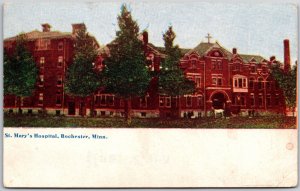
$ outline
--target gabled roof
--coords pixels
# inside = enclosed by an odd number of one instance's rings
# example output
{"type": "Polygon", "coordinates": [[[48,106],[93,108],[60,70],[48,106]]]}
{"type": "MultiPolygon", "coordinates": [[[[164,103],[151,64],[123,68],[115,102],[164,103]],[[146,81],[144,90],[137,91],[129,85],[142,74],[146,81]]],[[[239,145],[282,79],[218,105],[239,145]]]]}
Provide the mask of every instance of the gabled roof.
{"type": "Polygon", "coordinates": [[[194,48],[188,51],[187,54],[189,54],[193,52],[195,52],[201,57],[205,55],[207,53],[214,48],[218,48],[219,49],[226,54],[227,57],[230,58],[232,57],[232,53],[231,52],[227,50],[218,43],[219,42],[213,43],[206,43],[202,42],[194,48]]]}
{"type": "Polygon", "coordinates": [[[261,63],[263,60],[267,60],[266,59],[259,55],[251,55],[243,54],[239,54],[241,58],[242,58],[245,63],[249,63],[250,62],[254,59],[257,63],[261,63]]]}

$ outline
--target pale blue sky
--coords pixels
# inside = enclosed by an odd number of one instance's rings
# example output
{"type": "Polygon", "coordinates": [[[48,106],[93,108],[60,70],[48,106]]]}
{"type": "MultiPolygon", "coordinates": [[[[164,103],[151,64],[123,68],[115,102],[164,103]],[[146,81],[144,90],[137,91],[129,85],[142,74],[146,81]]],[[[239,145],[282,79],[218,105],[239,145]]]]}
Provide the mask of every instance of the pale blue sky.
{"type": "MultiPolygon", "coordinates": [[[[167,29],[169,25],[172,25],[177,35],[176,42],[183,48],[193,48],[202,41],[208,41],[205,37],[208,32],[213,36],[213,41],[217,40],[222,45],[229,50],[236,46],[239,53],[250,54],[259,54],[268,59],[272,55],[276,55],[277,60],[283,60],[283,39],[287,38],[290,39],[292,63],[297,59],[297,6],[290,4],[248,4],[242,3],[238,4],[210,3],[206,3],[194,1],[183,2],[161,2],[157,1],[151,2],[126,1],[132,11],[133,17],[137,20],[141,30],[147,29],[149,33],[149,41],[158,46],[163,46],[162,33],[167,29]]],[[[22,32],[28,32],[36,29],[41,30],[40,23],[48,23],[52,25],[52,30],[58,30],[66,32],[70,32],[72,23],[84,22],[87,26],[89,32],[95,36],[100,44],[104,45],[110,42],[115,36],[115,32],[117,29],[117,16],[120,11],[121,2],[91,2],[72,2],[68,1],[64,2],[51,2],[29,3],[6,3],[4,11],[4,38],[10,37],[22,32]]]]}

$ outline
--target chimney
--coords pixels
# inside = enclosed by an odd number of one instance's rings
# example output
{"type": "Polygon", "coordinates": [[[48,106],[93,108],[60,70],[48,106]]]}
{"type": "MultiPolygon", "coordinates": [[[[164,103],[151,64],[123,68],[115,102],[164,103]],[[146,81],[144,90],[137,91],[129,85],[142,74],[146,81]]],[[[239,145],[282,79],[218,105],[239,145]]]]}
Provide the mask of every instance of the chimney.
{"type": "Polygon", "coordinates": [[[290,62],[290,52],[289,41],[290,40],[286,39],[284,41],[284,71],[286,72],[290,71],[291,67],[290,62]]]}
{"type": "Polygon", "coordinates": [[[87,27],[85,25],[84,23],[75,23],[77,24],[72,24],[72,34],[75,34],[80,30],[87,27]]]}
{"type": "Polygon", "coordinates": [[[148,43],[148,33],[149,32],[145,31],[143,33],[143,41],[146,46],[148,43]]]}
{"type": "Polygon", "coordinates": [[[51,25],[47,23],[43,24],[42,25],[42,31],[45,32],[50,32],[51,25]]]}
{"type": "Polygon", "coordinates": [[[233,54],[237,54],[237,49],[235,48],[233,48],[232,51],[233,54]]]}
{"type": "Polygon", "coordinates": [[[270,58],[270,62],[271,62],[276,60],[276,57],[275,56],[271,56],[270,58]]]}

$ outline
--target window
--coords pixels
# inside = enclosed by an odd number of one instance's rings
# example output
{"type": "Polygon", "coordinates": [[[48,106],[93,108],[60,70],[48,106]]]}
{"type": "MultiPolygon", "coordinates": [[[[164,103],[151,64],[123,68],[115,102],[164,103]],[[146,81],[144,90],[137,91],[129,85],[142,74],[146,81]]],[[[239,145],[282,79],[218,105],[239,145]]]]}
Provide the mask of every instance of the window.
{"type": "Polygon", "coordinates": [[[242,88],[243,83],[243,79],[242,78],[238,78],[238,86],[236,87],[242,88]]]}
{"type": "Polygon", "coordinates": [[[240,99],[240,105],[244,106],[245,105],[246,105],[245,97],[243,96],[241,96],[240,99]]]}
{"type": "Polygon", "coordinates": [[[57,86],[62,86],[62,75],[58,75],[57,78],[57,86]]]}
{"type": "Polygon", "coordinates": [[[192,105],[192,97],[190,96],[186,96],[186,107],[191,107],[192,105]]]}
{"type": "Polygon", "coordinates": [[[98,95],[96,95],[95,98],[95,103],[96,105],[100,104],[100,98],[102,98],[98,95]]]}
{"type": "Polygon", "coordinates": [[[159,105],[160,107],[164,107],[164,103],[165,105],[164,101],[165,101],[164,97],[160,97],[159,100],[159,105]]]}
{"type": "Polygon", "coordinates": [[[244,94],[236,94],[238,95],[234,95],[233,98],[233,104],[236,105],[245,106],[246,104],[246,100],[244,94]]]}
{"type": "Polygon", "coordinates": [[[39,93],[38,105],[43,105],[43,93],[39,93]]]}
{"type": "Polygon", "coordinates": [[[256,66],[251,66],[251,71],[249,72],[254,73],[256,72],[256,66]]]}
{"type": "Polygon", "coordinates": [[[264,79],[260,78],[258,80],[258,89],[263,89],[263,80],[264,79]]]}
{"type": "Polygon", "coordinates": [[[279,84],[276,80],[275,83],[275,88],[277,91],[280,87],[279,88],[279,84]]]}
{"type": "Polygon", "coordinates": [[[266,87],[267,89],[271,89],[272,87],[272,82],[271,81],[267,81],[266,83],[266,87]]]}
{"type": "Polygon", "coordinates": [[[263,95],[260,94],[258,98],[258,105],[259,107],[263,107],[263,95]]]}
{"type": "Polygon", "coordinates": [[[250,78],[249,81],[249,88],[254,89],[254,78],[250,78]]]}
{"type": "Polygon", "coordinates": [[[36,42],[35,46],[37,50],[47,50],[51,48],[51,43],[50,39],[38,39],[36,42]]]}
{"type": "Polygon", "coordinates": [[[63,56],[59,56],[58,59],[57,67],[58,65],[58,67],[62,67],[63,63],[63,56]]]}
{"type": "Polygon", "coordinates": [[[61,96],[62,95],[58,94],[56,96],[56,105],[61,105],[61,96]]]}
{"type": "Polygon", "coordinates": [[[147,106],[147,96],[146,96],[142,98],[140,98],[140,107],[142,108],[146,108],[147,106]]]}
{"type": "Polygon", "coordinates": [[[58,50],[63,50],[63,42],[59,42],[58,45],[58,50]]]}
{"type": "Polygon", "coordinates": [[[105,95],[101,95],[101,100],[100,105],[101,105],[105,106],[106,104],[106,96],[105,95]]]}
{"type": "Polygon", "coordinates": [[[99,106],[99,104],[102,106],[114,106],[114,97],[113,95],[109,95],[103,94],[101,95],[97,95],[96,98],[96,102],[99,106]]]}
{"type": "Polygon", "coordinates": [[[275,96],[274,105],[277,106],[279,105],[279,94],[276,94],[275,96]]]}
{"type": "Polygon", "coordinates": [[[40,57],[39,64],[40,62],[40,67],[44,67],[45,61],[45,57],[40,57]]]}
{"type": "Polygon", "coordinates": [[[165,98],[166,102],[166,107],[171,107],[171,97],[167,97],[165,98]]]}
{"type": "Polygon", "coordinates": [[[146,117],[146,112],[141,112],[141,117],[146,117]]]}
{"type": "Polygon", "coordinates": [[[176,97],[172,97],[171,100],[171,105],[173,105],[175,107],[179,106],[178,105],[178,100],[179,100],[177,96],[176,97]]]}
{"type": "Polygon", "coordinates": [[[217,70],[222,70],[223,67],[222,62],[223,61],[217,61],[217,70]]]}
{"type": "Polygon", "coordinates": [[[167,107],[167,108],[171,107],[171,97],[169,96],[160,96],[159,99],[159,106],[162,107],[167,107]]]}
{"type": "Polygon", "coordinates": [[[241,83],[243,83],[242,87],[245,88],[247,88],[247,79],[245,78],[243,78],[243,82],[241,83]]]}
{"type": "Polygon", "coordinates": [[[201,77],[199,76],[195,76],[195,80],[196,88],[202,87],[201,86],[201,77]]]}
{"type": "Polygon", "coordinates": [[[197,100],[198,106],[203,106],[203,96],[201,95],[197,97],[197,100]]]}
{"type": "Polygon", "coordinates": [[[222,80],[223,82],[222,77],[213,77],[212,80],[212,85],[218,86],[222,86],[222,80]]]}
{"type": "Polygon", "coordinates": [[[254,94],[251,94],[250,97],[250,104],[251,106],[255,106],[255,99],[254,94]]]}
{"type": "Polygon", "coordinates": [[[240,71],[240,63],[236,63],[235,68],[236,71],[240,71]]]}
{"type": "Polygon", "coordinates": [[[213,70],[222,70],[223,66],[222,61],[220,60],[216,60],[218,61],[214,61],[212,62],[213,70]]]}
{"type": "Polygon", "coordinates": [[[56,110],[56,115],[59,116],[61,112],[59,111],[61,110],[56,110]]]}
{"type": "Polygon", "coordinates": [[[192,68],[196,68],[196,60],[191,60],[191,66],[192,68]]]}
{"type": "Polygon", "coordinates": [[[233,80],[234,82],[233,87],[238,88],[247,88],[247,79],[246,77],[242,77],[238,76],[240,77],[234,77],[233,80]]]}
{"type": "Polygon", "coordinates": [[[268,107],[271,106],[271,95],[269,93],[266,97],[266,103],[268,107]]]}
{"type": "Polygon", "coordinates": [[[107,95],[107,97],[106,95],[107,101],[109,106],[113,106],[114,104],[114,96],[107,95]]]}
{"type": "Polygon", "coordinates": [[[124,107],[125,103],[124,105],[124,99],[120,99],[120,107],[124,107]]]}
{"type": "Polygon", "coordinates": [[[44,75],[40,75],[39,77],[38,86],[42,87],[44,84],[44,75]]]}

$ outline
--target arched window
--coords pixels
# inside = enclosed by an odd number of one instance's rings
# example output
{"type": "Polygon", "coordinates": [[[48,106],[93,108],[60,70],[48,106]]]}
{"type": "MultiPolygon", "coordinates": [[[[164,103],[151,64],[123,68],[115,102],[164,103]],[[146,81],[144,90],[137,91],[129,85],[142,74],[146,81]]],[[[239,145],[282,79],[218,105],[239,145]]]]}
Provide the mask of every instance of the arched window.
{"type": "Polygon", "coordinates": [[[249,87],[250,89],[254,89],[254,83],[255,79],[254,78],[250,78],[249,81],[249,87]]]}
{"type": "Polygon", "coordinates": [[[263,78],[258,78],[258,89],[263,89],[263,78]]]}

